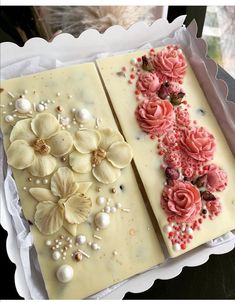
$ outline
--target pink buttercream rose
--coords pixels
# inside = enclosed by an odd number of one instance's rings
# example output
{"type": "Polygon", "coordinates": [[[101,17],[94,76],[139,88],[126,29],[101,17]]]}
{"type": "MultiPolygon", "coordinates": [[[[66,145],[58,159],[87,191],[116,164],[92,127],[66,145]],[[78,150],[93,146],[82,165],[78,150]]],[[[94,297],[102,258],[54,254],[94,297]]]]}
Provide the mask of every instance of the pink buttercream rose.
{"type": "Polygon", "coordinates": [[[154,58],[154,62],[155,68],[157,73],[161,79],[162,80],[181,82],[186,72],[187,63],[183,54],[182,51],[175,46],[171,46],[171,47],[164,48],[164,49],[156,54],[154,58]]]}
{"type": "Polygon", "coordinates": [[[158,134],[160,135],[171,127],[173,123],[174,116],[174,112],[172,104],[168,101],[162,100],[155,96],[149,100],[147,99],[140,103],[137,108],[135,112],[136,117],[138,122],[140,126],[146,133],[153,134],[158,134]]]}
{"type": "Polygon", "coordinates": [[[170,147],[174,146],[177,141],[175,133],[172,131],[168,131],[170,132],[167,132],[163,139],[163,142],[165,146],[170,147]]]}
{"type": "Polygon", "coordinates": [[[199,190],[193,185],[189,182],[185,182],[177,180],[172,182],[172,185],[165,186],[165,187],[162,193],[161,202],[161,206],[170,217],[170,218],[179,223],[186,222],[192,222],[200,211],[202,206],[200,194],[199,190]]]}
{"type": "Polygon", "coordinates": [[[222,210],[222,207],[220,202],[218,198],[214,199],[216,200],[207,201],[206,204],[207,209],[210,213],[210,214],[214,215],[218,215],[222,210]]]}
{"type": "Polygon", "coordinates": [[[189,126],[190,122],[190,118],[188,110],[183,109],[185,110],[179,108],[179,110],[177,107],[176,114],[176,123],[181,127],[185,127],[189,126]]]}
{"type": "Polygon", "coordinates": [[[160,88],[161,84],[160,84],[158,76],[156,74],[148,72],[144,72],[146,73],[141,73],[136,84],[137,89],[141,91],[143,95],[148,96],[156,93],[156,91],[160,88]]]}
{"type": "Polygon", "coordinates": [[[216,147],[215,140],[214,136],[207,131],[202,127],[198,128],[195,127],[194,129],[190,130],[186,130],[182,132],[182,135],[180,139],[180,145],[182,150],[189,156],[199,161],[207,161],[212,159],[216,147]]]}
{"type": "Polygon", "coordinates": [[[207,173],[204,175],[203,180],[208,190],[213,192],[216,191],[223,191],[227,185],[228,179],[227,175],[224,170],[223,170],[216,165],[214,164],[210,164],[208,167],[207,173]]]}
{"type": "Polygon", "coordinates": [[[179,168],[181,165],[181,156],[180,152],[176,151],[170,151],[166,153],[164,157],[164,160],[167,165],[172,168],[179,168]]]}

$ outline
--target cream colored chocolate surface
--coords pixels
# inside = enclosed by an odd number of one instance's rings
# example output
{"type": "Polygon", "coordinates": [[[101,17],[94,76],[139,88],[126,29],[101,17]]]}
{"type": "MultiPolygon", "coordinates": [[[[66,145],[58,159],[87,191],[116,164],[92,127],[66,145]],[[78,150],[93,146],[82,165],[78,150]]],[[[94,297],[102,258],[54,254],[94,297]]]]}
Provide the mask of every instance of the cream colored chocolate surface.
{"type": "MultiPolygon", "coordinates": [[[[56,233],[52,235],[43,235],[34,224],[30,227],[37,252],[40,266],[49,298],[54,299],[77,299],[86,297],[129,277],[146,270],[162,262],[164,258],[157,238],[136,181],[131,165],[121,170],[121,177],[112,184],[103,184],[98,182],[90,172],[84,174],[74,173],[76,182],[87,181],[93,182],[87,194],[92,200],[91,213],[87,221],[82,223],[75,228],[76,234],[82,234],[86,236],[87,242],[81,245],[75,245],[75,237],[66,231],[63,227],[56,233]],[[97,230],[94,220],[95,215],[103,209],[105,205],[98,205],[97,200],[98,196],[110,198],[108,206],[116,208],[110,214],[110,225],[106,228],[97,230]],[[65,259],[61,256],[59,260],[53,260],[51,246],[46,245],[46,240],[51,240],[54,246],[57,239],[62,242],[61,246],[65,245],[64,240],[60,239],[59,235],[72,238],[72,247],[67,249],[65,259]],[[59,282],[55,273],[62,264],[70,264],[75,272],[71,281],[67,283],[59,282]],[[78,263],[70,255],[80,249],[86,253],[78,263]],[[90,246],[89,242],[98,244],[90,246]]],[[[49,71],[7,81],[1,83],[1,106],[1,127],[4,137],[4,146],[7,151],[10,143],[9,138],[12,128],[16,121],[21,120],[18,116],[24,116],[28,118],[26,114],[14,112],[14,104],[21,94],[32,103],[32,117],[38,116],[42,106],[37,105],[41,101],[49,100],[48,107],[44,112],[52,113],[56,118],[58,114],[71,119],[70,128],[65,129],[73,135],[78,129],[80,123],[73,123],[74,113],[72,109],[85,108],[91,113],[92,117],[84,127],[94,129],[97,124],[96,118],[101,119],[100,128],[110,127],[113,129],[117,129],[114,119],[100,81],[94,64],[84,64],[75,66],[49,71]],[[16,114],[14,121],[6,122],[4,116],[16,114]]],[[[35,211],[38,201],[29,194],[29,188],[50,188],[51,175],[43,177],[32,176],[27,169],[22,170],[12,169],[16,182],[25,218],[33,223],[35,211]]],[[[128,96],[124,91],[120,93],[119,84],[125,89],[124,83],[119,78],[117,84],[115,76],[110,79],[114,86],[111,95],[117,90],[121,106],[125,98],[132,103],[131,92],[128,96]]],[[[127,137],[134,149],[136,163],[140,160],[143,149],[140,145],[134,144],[135,139],[131,139],[132,133],[127,137]]],[[[70,167],[67,154],[64,159],[57,158],[57,167],[70,167]]],[[[123,117],[132,120],[132,111],[131,105],[129,115],[123,109],[123,117]]],[[[136,135],[137,127],[130,126],[131,131],[136,135]]],[[[122,124],[125,134],[127,128],[121,117],[122,124]]],[[[153,193],[157,191],[154,176],[152,180],[155,187],[153,193]]],[[[226,207],[231,216],[233,208],[226,207]]],[[[107,78],[110,72],[107,68],[107,78]]],[[[225,146],[225,152],[229,152],[225,146]]],[[[156,170],[159,164],[156,162],[156,170]]],[[[152,189],[150,185],[148,192],[152,189]]],[[[223,219],[229,220],[227,216],[223,219]]],[[[229,197],[229,189],[227,193],[229,197]]],[[[60,251],[60,247],[56,250],[60,251]]]]}
{"type": "Polygon", "coordinates": [[[219,216],[211,220],[205,220],[202,225],[200,231],[194,232],[192,241],[187,246],[187,250],[174,251],[170,241],[167,237],[167,233],[162,230],[167,223],[167,217],[160,204],[160,199],[165,180],[165,176],[160,166],[162,162],[162,157],[157,154],[157,146],[156,141],[151,140],[140,128],[135,117],[135,110],[138,103],[135,96],[135,78],[132,85],[128,83],[132,66],[130,63],[132,58],[140,57],[148,52],[146,51],[138,51],[138,52],[97,60],[98,67],[111,100],[114,109],[119,121],[125,137],[128,142],[134,149],[134,160],[156,217],[158,221],[169,252],[172,257],[179,255],[227,232],[235,228],[235,192],[234,188],[235,180],[235,160],[228,146],[224,136],[208,104],[204,94],[189,64],[184,79],[183,87],[186,92],[185,98],[190,105],[189,111],[191,120],[196,120],[199,126],[203,126],[215,136],[216,144],[216,151],[212,162],[218,165],[225,170],[228,176],[228,185],[223,192],[218,192],[217,195],[220,199],[222,204],[222,211],[219,216]],[[124,66],[127,70],[126,77],[117,74],[124,66]],[[203,117],[198,109],[205,109],[206,113],[203,117]]]}

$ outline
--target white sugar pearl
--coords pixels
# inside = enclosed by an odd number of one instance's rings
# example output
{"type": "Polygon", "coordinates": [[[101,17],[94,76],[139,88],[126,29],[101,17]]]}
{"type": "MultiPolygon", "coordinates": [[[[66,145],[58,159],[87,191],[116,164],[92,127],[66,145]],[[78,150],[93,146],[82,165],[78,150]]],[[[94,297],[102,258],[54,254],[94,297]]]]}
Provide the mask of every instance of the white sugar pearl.
{"type": "Polygon", "coordinates": [[[14,121],[14,117],[10,115],[6,115],[8,116],[5,116],[5,120],[8,124],[9,123],[14,121]]]}
{"type": "Polygon", "coordinates": [[[48,240],[44,243],[48,246],[51,246],[52,245],[52,241],[50,240],[48,240]]]}
{"type": "Polygon", "coordinates": [[[110,213],[111,209],[110,206],[106,206],[104,209],[105,214],[106,213],[110,213]]]}
{"type": "Polygon", "coordinates": [[[56,274],[59,281],[63,283],[66,283],[72,280],[74,272],[73,273],[73,268],[69,265],[65,264],[61,266],[58,269],[56,274]]]}
{"type": "Polygon", "coordinates": [[[25,113],[29,112],[31,108],[31,104],[30,101],[22,97],[22,98],[17,99],[15,103],[15,107],[18,112],[21,113],[25,113]]]}
{"type": "Polygon", "coordinates": [[[100,248],[100,246],[96,243],[92,243],[91,246],[92,249],[95,250],[99,250],[100,248]]]}
{"type": "Polygon", "coordinates": [[[36,105],[36,111],[39,112],[43,112],[45,109],[44,105],[43,105],[39,103],[39,104],[36,105]]]}
{"type": "Polygon", "coordinates": [[[77,110],[74,108],[72,108],[71,111],[73,113],[77,110]]]}
{"type": "Polygon", "coordinates": [[[97,197],[96,202],[98,205],[102,205],[105,204],[106,200],[106,198],[102,196],[98,196],[100,197],[97,197]]]}
{"type": "Polygon", "coordinates": [[[192,235],[193,233],[193,229],[189,227],[187,227],[186,230],[187,234],[192,235]]]}
{"type": "Polygon", "coordinates": [[[131,64],[134,65],[137,63],[137,59],[136,58],[132,58],[130,61],[131,64]]]}
{"type": "Polygon", "coordinates": [[[43,179],[42,183],[43,181],[43,184],[48,184],[48,179],[43,179]]]}
{"type": "Polygon", "coordinates": [[[110,223],[110,218],[109,214],[105,213],[98,213],[95,217],[95,222],[96,226],[100,228],[100,229],[104,229],[107,228],[110,223]]]}
{"type": "Polygon", "coordinates": [[[120,209],[122,206],[120,202],[119,201],[116,205],[116,207],[120,209]]]}
{"type": "Polygon", "coordinates": [[[117,208],[113,206],[113,208],[112,206],[110,212],[113,213],[115,213],[117,210],[117,208]]]}
{"type": "Polygon", "coordinates": [[[52,254],[53,261],[54,260],[56,261],[60,259],[61,255],[59,251],[54,251],[52,254]]]}
{"type": "Polygon", "coordinates": [[[39,185],[41,182],[41,180],[40,179],[36,179],[35,182],[35,184],[39,185]]]}
{"type": "Polygon", "coordinates": [[[76,242],[79,244],[83,244],[86,243],[86,236],[84,235],[78,235],[76,238],[76,242]]]}
{"type": "Polygon", "coordinates": [[[82,109],[77,109],[75,113],[75,117],[77,121],[81,123],[85,123],[89,121],[90,119],[91,121],[92,116],[90,112],[85,108],[80,108],[82,109]]]}
{"type": "Polygon", "coordinates": [[[181,249],[180,244],[176,243],[173,245],[174,252],[175,251],[180,251],[181,249]]]}
{"type": "Polygon", "coordinates": [[[164,232],[166,232],[167,233],[172,231],[172,227],[169,225],[165,225],[164,228],[164,232]]]}

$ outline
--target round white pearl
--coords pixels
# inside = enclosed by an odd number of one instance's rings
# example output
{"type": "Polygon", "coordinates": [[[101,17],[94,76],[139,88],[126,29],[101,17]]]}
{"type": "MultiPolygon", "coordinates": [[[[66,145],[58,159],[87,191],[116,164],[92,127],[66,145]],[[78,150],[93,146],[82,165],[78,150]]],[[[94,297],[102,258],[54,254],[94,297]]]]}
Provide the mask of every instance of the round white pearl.
{"type": "Polygon", "coordinates": [[[36,105],[36,110],[37,112],[41,112],[45,110],[45,109],[44,105],[43,105],[39,103],[39,104],[36,105]]]}
{"type": "Polygon", "coordinates": [[[105,214],[106,213],[110,213],[111,209],[110,206],[106,206],[104,209],[105,214]]]}
{"type": "Polygon", "coordinates": [[[51,246],[52,245],[52,241],[51,240],[47,240],[46,243],[47,246],[51,246]]]}
{"type": "Polygon", "coordinates": [[[106,198],[102,196],[98,196],[100,197],[97,197],[96,202],[98,205],[102,205],[105,204],[106,200],[106,198]]]}
{"type": "Polygon", "coordinates": [[[65,265],[60,266],[58,269],[56,274],[59,281],[63,283],[66,283],[72,280],[74,272],[73,274],[73,268],[69,265],[65,264],[65,265]]]}
{"type": "Polygon", "coordinates": [[[5,116],[5,121],[9,123],[14,121],[14,117],[10,115],[6,115],[8,116],[5,116]]]}
{"type": "Polygon", "coordinates": [[[193,229],[189,227],[187,227],[186,230],[187,234],[192,235],[193,233],[193,229]]]}
{"type": "Polygon", "coordinates": [[[113,208],[112,206],[110,212],[113,213],[115,213],[117,210],[117,208],[113,206],[113,208]]]}
{"type": "Polygon", "coordinates": [[[167,233],[172,231],[172,227],[171,226],[167,224],[167,225],[164,226],[164,232],[166,232],[167,233]]]}
{"type": "Polygon", "coordinates": [[[15,107],[18,112],[21,113],[25,113],[29,112],[31,108],[31,104],[30,101],[22,97],[22,98],[17,99],[15,103],[15,107]]]}
{"type": "Polygon", "coordinates": [[[56,261],[60,259],[61,255],[59,251],[54,251],[52,254],[53,261],[54,260],[56,261]]]}
{"type": "Polygon", "coordinates": [[[48,184],[48,179],[43,179],[42,183],[43,181],[43,184],[48,184]]]}
{"type": "Polygon", "coordinates": [[[119,201],[116,205],[116,207],[120,209],[122,206],[120,202],[119,201]]]}
{"type": "Polygon", "coordinates": [[[110,223],[110,218],[109,214],[105,213],[98,213],[95,217],[95,222],[96,226],[100,228],[100,229],[104,229],[107,228],[110,223]]]}
{"type": "Polygon", "coordinates": [[[92,243],[91,246],[92,249],[95,250],[99,250],[100,248],[100,246],[96,243],[92,243]]]}
{"type": "Polygon", "coordinates": [[[89,111],[85,108],[80,108],[82,109],[77,109],[75,113],[75,117],[77,121],[81,123],[85,123],[89,121],[90,119],[91,121],[92,116],[89,111]]]}
{"type": "Polygon", "coordinates": [[[134,65],[137,63],[137,59],[136,58],[132,58],[130,61],[131,64],[134,65]]]}
{"type": "Polygon", "coordinates": [[[86,241],[86,236],[84,235],[78,235],[76,238],[76,242],[79,244],[84,244],[86,241]]]}
{"type": "Polygon", "coordinates": [[[41,182],[41,180],[40,179],[36,179],[35,182],[35,184],[39,185],[41,182]]]}
{"type": "Polygon", "coordinates": [[[175,251],[180,251],[181,249],[180,244],[176,243],[173,245],[174,252],[175,251]]]}

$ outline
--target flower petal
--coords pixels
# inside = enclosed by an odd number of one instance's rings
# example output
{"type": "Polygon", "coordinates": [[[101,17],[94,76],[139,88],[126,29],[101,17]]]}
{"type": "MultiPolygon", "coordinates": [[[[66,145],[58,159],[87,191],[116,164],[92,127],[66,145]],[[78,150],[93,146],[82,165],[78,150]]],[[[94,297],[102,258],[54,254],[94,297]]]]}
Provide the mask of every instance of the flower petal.
{"type": "Polygon", "coordinates": [[[107,160],[112,163],[113,166],[117,168],[123,168],[127,166],[130,162],[131,161],[133,156],[131,147],[130,146],[130,145],[125,142],[117,142],[113,144],[112,144],[110,148],[108,150],[106,156],[107,160]]]}
{"type": "Polygon", "coordinates": [[[36,208],[36,212],[34,217],[35,221],[35,223],[38,228],[43,234],[48,235],[52,234],[56,232],[61,228],[63,224],[64,214],[64,209],[59,206],[59,205],[54,203],[50,201],[45,201],[39,203],[36,208]]]}
{"type": "Polygon", "coordinates": [[[75,181],[74,182],[74,177],[73,173],[69,168],[65,167],[61,167],[55,172],[51,179],[51,190],[54,195],[62,198],[66,198],[73,194],[77,192],[77,185],[75,181]]]}
{"type": "Polygon", "coordinates": [[[92,183],[93,182],[80,182],[78,183],[77,184],[77,193],[79,193],[86,194],[90,187],[91,187],[92,183]]]}
{"type": "Polygon", "coordinates": [[[69,162],[73,170],[79,173],[86,173],[90,172],[92,168],[91,161],[91,155],[90,153],[86,154],[82,154],[76,151],[73,151],[69,156],[69,162]]]}
{"type": "Polygon", "coordinates": [[[16,140],[23,140],[31,144],[36,140],[36,137],[34,133],[32,132],[31,127],[31,123],[32,119],[25,119],[17,122],[13,128],[10,135],[10,141],[12,142],[16,140]]]}
{"type": "Polygon", "coordinates": [[[101,162],[101,164],[95,167],[92,171],[93,174],[96,179],[100,182],[105,184],[109,184],[114,182],[119,178],[121,174],[120,169],[115,167],[109,162],[105,159],[101,162]]]}
{"type": "Polygon", "coordinates": [[[33,148],[29,146],[29,145],[26,141],[22,140],[16,140],[11,143],[6,153],[7,155],[7,160],[9,165],[17,169],[23,169],[28,167],[31,166],[35,158],[35,154],[33,148]]]}
{"type": "Polygon", "coordinates": [[[62,156],[66,154],[72,149],[73,145],[73,139],[71,135],[68,131],[59,131],[56,135],[52,136],[47,142],[51,149],[50,153],[55,156],[57,157],[62,156]]]}
{"type": "Polygon", "coordinates": [[[66,218],[63,223],[63,226],[71,235],[76,236],[77,234],[77,226],[79,225],[75,224],[72,224],[68,222],[67,222],[66,218]]]}
{"type": "Polygon", "coordinates": [[[29,193],[38,201],[40,202],[45,201],[51,201],[55,202],[59,199],[57,197],[53,195],[49,189],[43,188],[34,187],[29,189],[29,193]]]}
{"type": "Polygon", "coordinates": [[[35,176],[42,177],[49,175],[55,170],[56,166],[56,159],[52,156],[50,154],[46,155],[41,155],[40,153],[36,152],[35,151],[35,155],[34,160],[32,164],[28,169],[31,174],[35,176]]]}
{"type": "Polygon", "coordinates": [[[69,198],[66,202],[65,205],[65,219],[70,223],[74,224],[79,224],[87,220],[88,217],[91,209],[92,204],[91,199],[87,197],[83,194],[77,193],[69,198]]]}
{"type": "Polygon", "coordinates": [[[58,120],[52,114],[48,113],[41,113],[37,115],[36,116],[36,117],[32,119],[31,126],[32,131],[33,131],[36,136],[42,139],[48,139],[59,131],[60,127],[58,120]]]}
{"type": "Polygon", "coordinates": [[[101,140],[99,146],[101,148],[105,150],[106,150],[115,142],[120,141],[124,141],[124,139],[121,134],[117,131],[110,128],[104,128],[106,129],[101,129],[99,132],[101,136],[101,140]]]}
{"type": "Polygon", "coordinates": [[[84,129],[76,132],[76,137],[74,143],[75,148],[79,151],[79,152],[84,154],[89,153],[97,149],[98,146],[100,141],[100,135],[98,131],[90,129],[84,129]]]}

